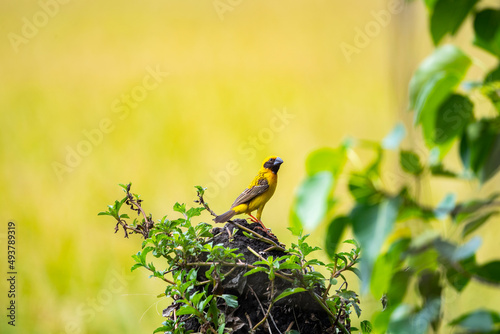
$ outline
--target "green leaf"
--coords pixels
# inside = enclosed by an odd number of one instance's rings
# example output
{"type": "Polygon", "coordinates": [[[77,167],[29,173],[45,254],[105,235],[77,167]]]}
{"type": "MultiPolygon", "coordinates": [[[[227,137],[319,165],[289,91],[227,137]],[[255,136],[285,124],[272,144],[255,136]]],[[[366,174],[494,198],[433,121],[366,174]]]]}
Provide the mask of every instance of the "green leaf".
{"type": "Polygon", "coordinates": [[[429,11],[429,12],[433,13],[432,12],[437,1],[438,0],[424,0],[424,2],[426,6],[429,11]]]}
{"type": "Polygon", "coordinates": [[[434,133],[434,143],[440,146],[441,151],[456,138],[461,136],[468,123],[473,119],[473,105],[469,98],[465,96],[457,94],[451,94],[439,107],[436,117],[436,121],[434,133]]]}
{"type": "Polygon", "coordinates": [[[187,217],[190,218],[198,216],[200,216],[202,211],[206,209],[203,207],[196,207],[194,208],[190,208],[186,213],[187,217]]]}
{"type": "Polygon", "coordinates": [[[476,14],[474,21],[474,29],[475,33],[474,44],[480,47],[498,57],[500,57],[500,9],[484,9],[476,14]]]}
{"type": "MultiPolygon", "coordinates": [[[[201,303],[200,302],[201,298],[203,298],[205,293],[200,291],[197,291],[189,297],[189,298],[192,303],[193,304],[199,306],[197,305],[201,303]]],[[[201,310],[203,310],[202,308],[201,310]]]]}
{"type": "Polygon", "coordinates": [[[388,287],[387,294],[386,294],[388,306],[390,307],[394,307],[400,304],[403,300],[406,294],[408,288],[410,284],[409,283],[413,273],[411,270],[401,270],[390,276],[390,283],[388,287]]]}
{"type": "Polygon", "coordinates": [[[258,272],[265,272],[269,269],[267,269],[263,267],[258,267],[254,268],[244,274],[244,276],[248,276],[258,272]]]}
{"type": "Polygon", "coordinates": [[[117,201],[115,201],[114,208],[117,214],[121,208],[122,205],[127,201],[127,197],[125,197],[120,201],[115,200],[117,201]]]}
{"type": "Polygon", "coordinates": [[[144,267],[145,266],[141,263],[137,263],[135,264],[131,267],[131,271],[133,271],[138,268],[140,267],[144,267]]]}
{"type": "Polygon", "coordinates": [[[500,260],[496,260],[498,261],[493,261],[486,264],[482,266],[475,268],[473,271],[474,274],[489,282],[497,284],[500,283],[500,260]]]}
{"type": "Polygon", "coordinates": [[[191,306],[184,304],[176,311],[176,315],[179,316],[181,315],[196,314],[197,310],[191,306]]]}
{"type": "Polygon", "coordinates": [[[482,94],[483,94],[489,98],[497,110],[500,114],[500,63],[497,67],[488,73],[485,78],[484,83],[480,90],[482,94]]]}
{"type": "Polygon", "coordinates": [[[398,148],[401,142],[404,138],[406,135],[406,131],[405,127],[403,123],[398,123],[388,135],[383,139],[381,144],[384,149],[390,150],[394,150],[398,148]]]}
{"type": "Polygon", "coordinates": [[[98,216],[105,215],[113,216],[111,213],[106,211],[107,212],[100,212],[99,211],[98,216]]]}
{"type": "Polygon", "coordinates": [[[326,171],[331,172],[334,178],[338,176],[342,171],[347,159],[345,147],[340,147],[336,149],[330,148],[322,148],[314,151],[310,153],[306,160],[306,171],[308,176],[312,176],[318,173],[326,171]]]}
{"type": "Polygon", "coordinates": [[[358,296],[356,292],[351,290],[343,290],[337,294],[339,295],[339,296],[347,300],[353,299],[353,300],[357,299],[358,296]]]}
{"type": "Polygon", "coordinates": [[[118,185],[126,191],[131,189],[130,188],[132,184],[131,182],[127,184],[120,184],[118,185]]]}
{"type": "Polygon", "coordinates": [[[391,232],[396,219],[401,202],[400,196],[388,199],[384,199],[381,203],[373,205],[359,204],[355,207],[351,213],[351,218],[354,235],[360,244],[362,252],[362,256],[360,264],[360,268],[362,277],[362,286],[365,291],[369,285],[374,264],[377,257],[386,238],[391,232]]]}
{"type": "Polygon", "coordinates": [[[482,168],[479,173],[480,182],[484,184],[500,170],[500,133],[495,133],[494,137],[490,151],[482,168]]]}
{"type": "Polygon", "coordinates": [[[441,163],[440,162],[436,164],[431,166],[430,165],[430,170],[433,176],[448,177],[453,178],[457,178],[459,177],[458,174],[445,168],[445,166],[441,163]]]}
{"type": "Polygon", "coordinates": [[[469,124],[462,138],[460,146],[460,156],[463,164],[466,169],[472,171],[483,184],[496,174],[500,168],[500,118],[494,119],[482,119],[474,123],[469,124]]]}
{"type": "Polygon", "coordinates": [[[195,186],[195,189],[196,187],[198,193],[202,196],[203,196],[206,189],[206,188],[199,186],[195,186]]]}
{"type": "Polygon", "coordinates": [[[173,209],[174,211],[179,212],[184,214],[185,212],[186,214],[186,206],[183,202],[183,204],[181,204],[177,202],[177,203],[174,204],[173,209]]]}
{"type": "Polygon", "coordinates": [[[423,123],[424,132],[426,138],[432,140],[434,136],[433,130],[435,126],[436,115],[438,108],[464,77],[467,70],[471,64],[471,59],[458,48],[452,45],[445,45],[436,49],[433,54],[426,58],[420,65],[414,74],[410,82],[409,93],[409,109],[415,111],[415,124],[423,123]]]}
{"type": "Polygon", "coordinates": [[[434,4],[432,13],[430,17],[430,31],[434,44],[437,45],[446,34],[454,35],[458,30],[466,17],[478,0],[437,0],[434,4]]]}
{"type": "Polygon", "coordinates": [[[354,301],[352,302],[351,303],[351,304],[355,310],[357,317],[359,318],[361,314],[361,309],[359,305],[354,301]]]}
{"type": "Polygon", "coordinates": [[[299,287],[295,288],[288,288],[285,290],[273,300],[276,302],[281,299],[293,294],[301,292],[307,291],[306,289],[299,287]]]}
{"type": "Polygon", "coordinates": [[[494,212],[489,212],[478,217],[470,221],[465,225],[463,230],[462,233],[462,237],[465,237],[464,238],[479,228],[484,224],[492,217],[498,214],[500,212],[496,211],[492,211],[494,212]]]}
{"type": "Polygon", "coordinates": [[[372,332],[372,324],[367,320],[365,320],[360,323],[360,325],[362,334],[368,334],[372,332]]]}
{"type": "Polygon", "coordinates": [[[361,276],[361,273],[359,269],[355,267],[351,267],[346,270],[348,271],[350,271],[353,272],[359,279],[363,278],[361,276]]]}
{"type": "Polygon", "coordinates": [[[356,201],[361,204],[374,204],[380,201],[383,196],[377,189],[374,184],[370,176],[364,173],[352,173],[349,179],[348,187],[351,194],[356,201]]]}
{"type": "Polygon", "coordinates": [[[423,334],[428,333],[429,323],[440,316],[440,307],[441,303],[439,299],[435,299],[423,305],[425,306],[418,311],[413,310],[409,305],[402,304],[393,311],[390,317],[390,321],[388,329],[388,333],[400,333],[423,334]]]}
{"type": "MultiPolygon", "coordinates": [[[[436,145],[435,141],[436,135],[436,126],[438,114],[441,106],[449,97],[453,90],[460,82],[461,78],[459,78],[453,73],[440,72],[434,76],[431,80],[425,87],[417,102],[415,109],[415,116],[421,123],[425,142],[428,148],[432,148],[436,145]]],[[[442,158],[444,155],[440,150],[438,158],[442,158]]],[[[448,151],[449,147],[445,147],[444,151],[448,151]]],[[[443,143],[441,146],[445,146],[443,143]]]]}
{"type": "Polygon", "coordinates": [[[424,270],[429,269],[434,270],[438,268],[438,263],[439,253],[434,249],[429,249],[412,255],[409,259],[409,266],[413,269],[418,273],[424,270]]]}
{"type": "Polygon", "coordinates": [[[438,271],[424,270],[421,274],[418,281],[418,289],[420,294],[426,303],[428,300],[438,299],[441,297],[442,289],[440,282],[440,274],[438,271]]]}
{"type": "Polygon", "coordinates": [[[151,247],[145,247],[142,251],[138,253],[138,254],[140,258],[142,263],[145,263],[147,254],[153,250],[155,248],[151,247]]]}
{"type": "Polygon", "coordinates": [[[335,217],[329,225],[327,230],[327,234],[325,240],[325,249],[329,257],[333,258],[335,254],[337,248],[340,243],[341,237],[346,227],[351,224],[349,217],[343,216],[335,217]]]}
{"type": "Polygon", "coordinates": [[[298,190],[293,211],[303,227],[309,229],[315,229],[324,218],[327,212],[328,206],[328,198],[335,179],[330,172],[320,172],[312,176],[309,176],[300,186],[298,190]]]}
{"type": "Polygon", "coordinates": [[[153,334],[163,332],[167,332],[171,330],[172,328],[168,326],[162,326],[157,328],[156,328],[153,333],[153,334]]]}
{"type": "Polygon", "coordinates": [[[227,294],[222,294],[220,297],[225,300],[226,303],[228,307],[234,308],[238,307],[238,304],[237,297],[233,295],[227,294]]]}
{"type": "Polygon", "coordinates": [[[385,254],[378,257],[375,262],[373,267],[372,276],[370,284],[370,289],[373,296],[377,298],[381,297],[388,290],[394,267],[394,261],[385,254]]]}
{"type": "Polygon", "coordinates": [[[370,284],[370,288],[372,295],[378,298],[380,297],[388,291],[391,285],[391,281],[394,275],[392,274],[400,267],[401,259],[401,254],[408,249],[410,242],[410,238],[404,238],[396,241],[391,245],[387,253],[379,256],[375,262],[372,274],[372,278],[370,284]]]}
{"type": "Polygon", "coordinates": [[[404,150],[400,151],[400,162],[401,166],[405,172],[415,175],[419,175],[422,173],[423,169],[422,165],[421,165],[419,156],[413,152],[404,150]]]}
{"type": "Polygon", "coordinates": [[[452,211],[455,207],[456,199],[456,194],[452,193],[448,193],[443,199],[437,206],[434,211],[434,214],[437,219],[441,219],[441,220],[447,217],[452,211]]]}
{"type": "Polygon", "coordinates": [[[457,318],[450,322],[450,325],[455,326],[459,326],[465,330],[469,330],[473,333],[483,333],[493,331],[494,327],[494,324],[500,322],[500,316],[497,312],[485,310],[476,310],[469,313],[463,315],[457,318]]]}
{"type": "Polygon", "coordinates": [[[470,280],[470,274],[466,274],[465,272],[471,271],[471,267],[476,267],[475,260],[475,256],[472,256],[459,262],[459,266],[463,268],[460,272],[456,270],[454,266],[449,265],[445,266],[446,268],[446,277],[451,286],[458,292],[461,292],[468,284],[470,280]]]}
{"type": "Polygon", "coordinates": [[[434,242],[434,246],[439,253],[442,258],[448,262],[452,263],[461,261],[470,257],[473,256],[482,243],[482,239],[478,236],[475,236],[466,243],[460,246],[457,246],[441,239],[436,239],[434,242]]]}

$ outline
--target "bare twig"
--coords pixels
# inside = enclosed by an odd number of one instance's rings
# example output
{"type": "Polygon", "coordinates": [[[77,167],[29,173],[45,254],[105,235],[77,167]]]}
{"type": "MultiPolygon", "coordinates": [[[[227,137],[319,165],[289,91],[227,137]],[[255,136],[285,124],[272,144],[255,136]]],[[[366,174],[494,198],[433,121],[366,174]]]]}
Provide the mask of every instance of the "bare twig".
{"type": "Polygon", "coordinates": [[[252,331],[254,331],[265,322],[268,324],[268,328],[270,327],[268,322],[267,319],[269,317],[271,309],[274,304],[273,300],[274,296],[274,280],[271,280],[271,284],[270,303],[267,311],[265,314],[263,319],[252,328],[252,331]]]}
{"type": "Polygon", "coordinates": [[[198,203],[204,207],[212,216],[217,217],[217,215],[214,211],[210,209],[209,204],[204,201],[203,194],[200,193],[200,191],[197,191],[198,200],[195,200],[196,203],[198,203]]]}
{"type": "Polygon", "coordinates": [[[228,222],[249,233],[256,237],[259,240],[269,244],[278,249],[282,251],[287,251],[280,245],[279,245],[275,242],[246,227],[240,224],[230,220],[228,222]]]}
{"type": "Polygon", "coordinates": [[[144,239],[147,239],[149,235],[149,231],[153,228],[154,224],[151,215],[148,217],[143,209],[142,210],[141,204],[142,200],[136,200],[131,192],[130,193],[131,184],[129,183],[126,190],[127,198],[126,204],[129,205],[132,210],[137,212],[137,213],[142,215],[144,219],[144,224],[139,224],[135,233],[139,233],[143,235],[144,239]]]}
{"type": "MultiPolygon", "coordinates": [[[[266,312],[257,295],[251,286],[248,286],[250,290],[253,294],[257,301],[261,309],[262,313],[262,314],[266,314],[266,312]]],[[[271,334],[272,334],[269,324],[268,323],[268,328],[271,334]]],[[[255,330],[255,327],[252,327],[252,331],[255,330]]],[[[274,324],[275,326],[277,325],[275,324],[274,324]]]]}

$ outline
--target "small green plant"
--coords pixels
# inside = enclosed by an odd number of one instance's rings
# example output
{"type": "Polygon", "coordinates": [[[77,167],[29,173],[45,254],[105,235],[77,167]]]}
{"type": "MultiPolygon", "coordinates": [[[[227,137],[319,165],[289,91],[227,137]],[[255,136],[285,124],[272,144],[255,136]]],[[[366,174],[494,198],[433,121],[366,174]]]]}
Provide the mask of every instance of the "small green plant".
{"type": "MultiPolygon", "coordinates": [[[[353,311],[359,317],[361,312],[357,293],[348,289],[348,283],[343,273],[349,271],[359,274],[355,266],[359,260],[360,248],[354,240],[344,241],[352,246],[351,251],[334,254],[333,263],[325,264],[309,255],[321,248],[309,246],[306,240],[308,236],[299,232],[298,241],[287,250],[275,240],[266,235],[262,236],[240,220],[230,222],[234,227],[230,232],[228,227],[212,229],[212,225],[202,222],[194,223],[193,219],[200,216],[204,209],[214,214],[203,198],[204,188],[197,186],[199,207],[187,208],[185,204],[176,203],[173,208],[181,217],[171,220],[165,216],[155,224],[151,216],[145,214],[140,197],[130,192],[131,184],[121,186],[126,194],[124,198],[108,206],[108,210],[98,214],[112,216],[116,221],[115,233],[122,227],[126,238],[131,234],[140,234],[144,239],[139,252],[132,256],[135,262],[131,269],[143,268],[150,272],[150,276],[166,282],[165,291],[158,297],[169,298],[174,302],[163,312],[167,320],[154,332],[189,333],[196,331],[207,333],[232,333],[247,327],[249,333],[258,333],[266,327],[273,332],[299,333],[291,329],[295,322],[293,314],[288,327],[282,325],[286,320],[276,318],[273,314],[274,309],[291,303],[288,299],[301,295],[301,301],[308,300],[317,305],[316,309],[320,309],[324,323],[342,333],[348,333],[358,330],[350,326],[350,316],[353,311]],[[235,311],[241,303],[253,302],[243,299],[247,295],[254,296],[255,308],[260,310],[261,316],[253,323],[250,318],[237,317],[235,311]],[[228,281],[233,279],[247,284],[236,289],[245,289],[246,293],[226,293],[228,281]],[[142,217],[131,220],[127,214],[121,213],[124,204],[142,217]],[[221,230],[228,235],[224,243],[215,243],[216,237],[222,234],[221,230]],[[261,248],[257,250],[252,242],[258,242],[261,248]],[[257,288],[266,292],[261,295],[256,292],[257,288]],[[252,287],[251,276],[256,284],[252,287]],[[241,248],[228,246],[235,244],[241,248]],[[157,259],[153,262],[150,255],[157,259]]],[[[370,333],[371,324],[364,320],[361,324],[363,333],[370,333]]]]}

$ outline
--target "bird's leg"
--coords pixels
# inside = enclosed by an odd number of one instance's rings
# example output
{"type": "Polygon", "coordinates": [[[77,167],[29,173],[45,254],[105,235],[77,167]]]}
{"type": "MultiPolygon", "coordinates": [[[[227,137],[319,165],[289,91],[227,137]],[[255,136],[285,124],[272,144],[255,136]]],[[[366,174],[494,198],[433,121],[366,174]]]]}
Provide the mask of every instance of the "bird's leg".
{"type": "Polygon", "coordinates": [[[268,231],[269,231],[264,225],[261,220],[255,217],[249,213],[248,215],[251,217],[252,222],[259,223],[262,227],[263,231],[267,232],[268,231]]]}
{"type": "Polygon", "coordinates": [[[254,222],[259,222],[262,226],[262,222],[256,218],[250,213],[247,214],[249,215],[251,220],[254,222]]]}

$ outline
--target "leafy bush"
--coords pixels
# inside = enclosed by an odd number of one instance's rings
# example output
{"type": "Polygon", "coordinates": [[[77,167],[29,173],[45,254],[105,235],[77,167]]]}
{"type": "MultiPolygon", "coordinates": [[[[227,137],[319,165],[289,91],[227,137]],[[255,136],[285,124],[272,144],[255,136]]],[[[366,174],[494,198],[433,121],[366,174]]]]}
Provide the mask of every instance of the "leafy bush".
{"type": "MultiPolygon", "coordinates": [[[[188,333],[197,330],[208,333],[233,333],[246,326],[250,328],[249,332],[261,333],[265,324],[270,331],[269,318],[278,330],[279,319],[272,318],[272,312],[282,299],[305,294],[296,304],[313,302],[315,315],[320,309],[320,321],[326,321],[330,329],[336,328],[338,332],[347,333],[357,329],[351,328],[349,317],[353,310],[359,318],[361,312],[358,295],[349,289],[343,273],[347,271],[358,272],[355,266],[358,262],[360,248],[354,240],[344,241],[352,246],[352,251],[332,254],[333,263],[326,264],[309,257],[311,253],[321,249],[309,245],[306,241],[307,236],[300,233],[297,241],[286,251],[273,235],[259,234],[242,220],[233,220],[224,229],[214,228],[208,223],[194,223],[193,219],[206,210],[215,216],[203,198],[204,189],[197,186],[199,207],[187,208],[185,204],[176,203],[172,208],[182,216],[172,221],[164,217],[157,223],[142,209],[142,201],[139,196],[130,192],[131,184],[120,185],[126,193],[125,197],[108,206],[108,210],[98,214],[112,216],[116,221],[115,233],[122,227],[126,238],[131,234],[143,235],[142,250],[132,257],[136,262],[131,269],[143,268],[150,272],[150,276],[166,282],[166,290],[159,296],[170,298],[174,303],[163,312],[167,319],[155,332],[188,333]],[[242,300],[250,291],[257,297],[268,295],[267,300],[259,301],[263,315],[256,324],[238,317],[235,312],[240,303],[249,303],[249,300],[242,300]],[[142,217],[130,221],[129,214],[121,213],[124,204],[142,217]],[[246,276],[262,275],[252,285],[246,276]],[[251,240],[259,241],[261,249],[252,249],[251,240]],[[228,281],[237,281],[238,288],[229,289],[228,281]],[[163,260],[160,265],[154,264],[149,255],[163,260]],[[227,235],[224,244],[216,237],[224,233],[227,235]],[[264,292],[259,295],[254,290],[260,289],[264,292]]],[[[302,318],[300,314],[291,314],[290,325],[302,318]]],[[[362,327],[364,333],[369,333],[371,326],[369,322],[364,321],[362,327]]],[[[293,301],[289,300],[282,304],[289,308],[293,301]]],[[[290,327],[287,333],[299,333],[290,327]]],[[[257,304],[251,312],[257,314],[257,304]]]]}
{"type": "MultiPolygon", "coordinates": [[[[426,333],[431,328],[438,331],[445,305],[443,294],[448,287],[461,293],[471,280],[494,286],[500,285],[500,260],[478,264],[475,255],[483,240],[474,233],[498,213],[500,193],[493,193],[483,198],[471,198],[463,202],[457,202],[455,193],[448,193],[436,207],[429,207],[420,201],[420,190],[423,182],[439,178],[484,184],[500,170],[500,65],[486,73],[481,80],[470,82],[463,81],[473,61],[469,56],[456,46],[448,44],[436,48],[418,67],[409,84],[409,108],[414,114],[414,126],[421,128],[426,149],[416,151],[399,147],[407,130],[399,123],[391,133],[380,142],[349,139],[337,148],[322,148],[311,153],[306,162],[307,176],[299,188],[291,214],[292,226],[314,229],[323,221],[329,222],[325,243],[328,254],[333,257],[345,230],[350,227],[361,248],[360,275],[362,279],[362,290],[382,300],[381,310],[374,315],[372,321],[375,332],[408,333],[426,333]],[[341,200],[336,191],[339,177],[348,177],[347,189],[354,202],[351,209],[344,213],[339,213],[335,205],[341,200]],[[392,173],[384,167],[384,160],[392,151],[398,154],[401,173],[392,173]],[[458,149],[463,171],[454,171],[448,167],[448,157],[453,148],[458,149]],[[450,221],[451,226],[460,231],[460,237],[451,238],[433,223],[450,221]],[[478,111],[473,102],[478,95],[491,102],[488,112],[478,111]],[[362,150],[374,156],[363,164],[358,156],[362,150]],[[420,297],[416,301],[404,297],[411,290],[418,291],[420,297]],[[417,233],[408,233],[404,228],[410,221],[417,233]]],[[[454,35],[468,16],[473,16],[474,44],[500,59],[500,8],[476,8],[477,1],[460,1],[436,0],[424,1],[428,9],[431,37],[436,45],[447,35],[454,35]]],[[[449,326],[458,326],[463,333],[490,333],[500,331],[500,314],[491,310],[478,309],[450,321],[449,326]]]]}

